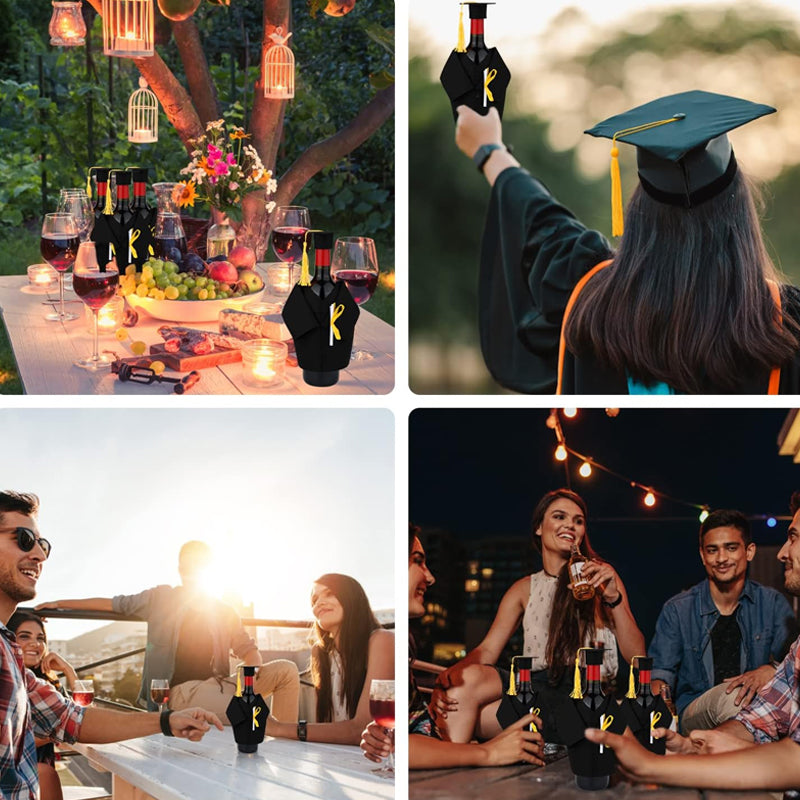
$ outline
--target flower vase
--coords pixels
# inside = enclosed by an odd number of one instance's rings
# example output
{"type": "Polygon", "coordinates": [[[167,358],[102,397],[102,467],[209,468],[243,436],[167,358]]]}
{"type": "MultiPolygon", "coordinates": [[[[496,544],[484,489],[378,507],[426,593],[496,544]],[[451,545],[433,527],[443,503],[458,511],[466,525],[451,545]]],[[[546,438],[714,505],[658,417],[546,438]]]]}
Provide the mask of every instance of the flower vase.
{"type": "Polygon", "coordinates": [[[212,219],[212,223],[207,234],[207,259],[211,259],[217,256],[223,256],[227,257],[235,243],[236,233],[226,213],[219,209],[212,207],[211,211],[212,219]]]}

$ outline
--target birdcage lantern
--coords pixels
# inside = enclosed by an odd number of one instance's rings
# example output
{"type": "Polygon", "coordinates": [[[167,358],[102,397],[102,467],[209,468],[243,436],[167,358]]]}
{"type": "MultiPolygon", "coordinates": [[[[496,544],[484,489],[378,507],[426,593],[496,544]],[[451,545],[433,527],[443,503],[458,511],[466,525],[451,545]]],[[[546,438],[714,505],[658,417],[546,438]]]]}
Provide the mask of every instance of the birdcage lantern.
{"type": "Polygon", "coordinates": [[[153,0],[103,0],[102,7],[104,55],[132,58],[154,56],[154,13],[153,0]]]}
{"type": "Polygon", "coordinates": [[[158,101],[156,96],[148,87],[147,81],[143,77],[139,77],[139,89],[131,94],[128,105],[128,141],[139,144],[158,142],[158,101]]]}
{"type": "Polygon", "coordinates": [[[287,45],[291,32],[285,35],[282,27],[278,27],[269,37],[273,44],[267,48],[264,55],[263,70],[264,97],[271,99],[289,99],[294,97],[295,69],[295,61],[293,52],[287,45]]]}
{"type": "Polygon", "coordinates": [[[53,11],[48,30],[50,37],[50,44],[56,46],[80,46],[85,44],[86,26],[82,15],[81,2],[61,2],[52,0],[53,11]]]}

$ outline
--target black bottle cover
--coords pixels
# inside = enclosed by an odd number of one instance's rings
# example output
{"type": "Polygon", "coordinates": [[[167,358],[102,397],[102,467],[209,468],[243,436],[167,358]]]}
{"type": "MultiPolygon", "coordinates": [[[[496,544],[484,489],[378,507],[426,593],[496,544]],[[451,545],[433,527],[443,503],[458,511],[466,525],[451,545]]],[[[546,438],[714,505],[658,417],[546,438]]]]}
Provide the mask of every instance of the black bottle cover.
{"type": "Polygon", "coordinates": [[[263,741],[269,713],[269,708],[260,694],[255,694],[253,690],[253,679],[256,667],[252,666],[245,666],[241,668],[244,673],[244,686],[241,694],[232,698],[226,710],[226,714],[233,728],[234,737],[240,753],[257,753],[258,745],[263,741]]]}

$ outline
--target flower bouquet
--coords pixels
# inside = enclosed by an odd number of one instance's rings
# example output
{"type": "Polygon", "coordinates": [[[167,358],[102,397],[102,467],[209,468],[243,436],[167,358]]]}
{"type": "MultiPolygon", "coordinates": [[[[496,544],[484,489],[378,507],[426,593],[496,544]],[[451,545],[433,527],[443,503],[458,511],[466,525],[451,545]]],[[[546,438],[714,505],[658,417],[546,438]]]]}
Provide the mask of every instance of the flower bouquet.
{"type": "MultiPolygon", "coordinates": [[[[176,185],[174,198],[180,207],[193,206],[196,200],[207,203],[234,221],[240,222],[242,218],[242,201],[244,196],[254,191],[264,190],[268,197],[277,190],[277,183],[272,176],[272,172],[265,168],[255,148],[243,141],[251,137],[241,127],[231,126],[227,131],[225,121],[221,119],[207,123],[205,134],[192,142],[196,148],[192,153],[192,160],[180,173],[192,177],[176,185]]],[[[267,213],[271,212],[275,203],[270,201],[265,204],[267,213]]]]}

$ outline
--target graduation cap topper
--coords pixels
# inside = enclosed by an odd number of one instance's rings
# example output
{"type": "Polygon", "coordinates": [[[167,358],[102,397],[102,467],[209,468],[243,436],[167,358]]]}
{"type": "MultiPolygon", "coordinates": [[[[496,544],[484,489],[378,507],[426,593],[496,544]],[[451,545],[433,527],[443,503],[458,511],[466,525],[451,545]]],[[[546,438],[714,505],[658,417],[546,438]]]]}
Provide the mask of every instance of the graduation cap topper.
{"type": "Polygon", "coordinates": [[[777,110],[773,107],[730,96],[695,90],[660,98],[605,120],[584,132],[590,135],[611,139],[612,233],[616,236],[623,234],[621,183],[619,173],[617,140],[637,146],[638,173],[643,189],[658,202],[690,208],[708,200],[725,190],[733,180],[738,167],[726,133],[777,110]]]}

